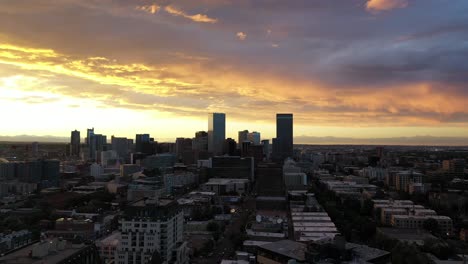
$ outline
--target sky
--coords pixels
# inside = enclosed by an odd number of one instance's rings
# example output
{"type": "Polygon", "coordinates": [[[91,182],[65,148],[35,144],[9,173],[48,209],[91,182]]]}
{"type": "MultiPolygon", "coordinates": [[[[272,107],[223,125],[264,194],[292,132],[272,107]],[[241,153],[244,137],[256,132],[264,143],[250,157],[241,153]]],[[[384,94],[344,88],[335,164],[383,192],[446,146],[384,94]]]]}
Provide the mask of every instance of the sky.
{"type": "Polygon", "coordinates": [[[0,0],[0,109],[1,117],[0,136],[29,135],[67,137],[71,130],[78,129],[84,135],[87,127],[94,127],[97,133],[133,137],[137,133],[149,133],[156,138],[193,137],[196,131],[207,130],[207,115],[211,112],[224,112],[227,117],[227,136],[237,138],[237,131],[247,129],[261,132],[263,138],[275,138],[275,113],[294,113],[294,136],[303,143],[315,137],[331,137],[352,139],[426,137],[437,143],[437,138],[453,138],[454,143],[466,144],[468,136],[468,0],[152,0],[0,0]]]}

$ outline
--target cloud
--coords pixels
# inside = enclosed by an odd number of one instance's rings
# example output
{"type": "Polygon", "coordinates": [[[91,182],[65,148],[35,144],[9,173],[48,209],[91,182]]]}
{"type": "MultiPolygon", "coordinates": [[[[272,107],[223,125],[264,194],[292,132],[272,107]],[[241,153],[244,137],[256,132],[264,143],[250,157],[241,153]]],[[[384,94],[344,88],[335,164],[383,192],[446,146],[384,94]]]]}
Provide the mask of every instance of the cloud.
{"type": "Polygon", "coordinates": [[[181,10],[177,9],[176,7],[169,5],[165,7],[164,10],[170,14],[176,16],[180,16],[191,20],[195,22],[206,23],[216,23],[218,20],[214,18],[211,18],[204,14],[200,14],[190,15],[181,10]]]}
{"type": "Polygon", "coordinates": [[[369,11],[373,12],[386,11],[399,8],[404,8],[408,6],[408,0],[369,0],[366,4],[366,9],[369,11]]]}
{"type": "Polygon", "coordinates": [[[146,5],[138,6],[134,9],[142,11],[152,14],[153,14],[157,13],[161,8],[161,6],[154,4],[150,5],[146,5]]]}
{"type": "Polygon", "coordinates": [[[243,32],[237,32],[236,36],[241,40],[245,40],[247,38],[247,34],[243,32]]]}

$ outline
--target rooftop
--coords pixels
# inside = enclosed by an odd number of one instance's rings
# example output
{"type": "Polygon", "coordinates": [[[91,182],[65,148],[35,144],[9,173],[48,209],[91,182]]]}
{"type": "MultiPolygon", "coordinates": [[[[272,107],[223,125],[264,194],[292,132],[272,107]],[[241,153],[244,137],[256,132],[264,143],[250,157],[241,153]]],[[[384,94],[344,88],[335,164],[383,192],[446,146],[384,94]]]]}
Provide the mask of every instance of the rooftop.
{"type": "Polygon", "coordinates": [[[365,245],[356,244],[352,243],[346,243],[346,248],[347,250],[351,250],[357,255],[358,255],[361,260],[367,261],[371,261],[377,258],[383,257],[384,256],[390,254],[390,252],[374,248],[369,247],[365,245]]]}
{"type": "Polygon", "coordinates": [[[65,242],[65,248],[56,252],[47,255],[41,258],[31,258],[30,254],[34,247],[37,247],[48,243],[52,243],[52,241],[42,241],[44,242],[39,242],[8,254],[0,258],[0,263],[5,264],[34,264],[53,263],[57,263],[71,256],[79,251],[83,249],[88,246],[82,244],[73,244],[69,242],[65,242]]]}
{"type": "Polygon", "coordinates": [[[274,242],[259,246],[259,248],[285,256],[300,261],[305,261],[305,252],[307,247],[305,244],[288,240],[282,240],[280,241],[274,242]]]}

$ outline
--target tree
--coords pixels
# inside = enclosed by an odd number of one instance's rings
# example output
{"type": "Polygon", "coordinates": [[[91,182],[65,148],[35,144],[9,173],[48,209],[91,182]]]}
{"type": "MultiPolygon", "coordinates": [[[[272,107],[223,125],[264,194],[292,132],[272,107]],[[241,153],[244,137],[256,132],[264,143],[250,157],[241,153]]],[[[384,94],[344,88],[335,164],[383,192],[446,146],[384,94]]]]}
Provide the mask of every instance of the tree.
{"type": "Polygon", "coordinates": [[[212,232],[213,236],[213,238],[216,242],[218,240],[221,234],[221,229],[218,223],[214,222],[210,222],[209,224],[208,222],[207,229],[208,231],[212,232]]]}
{"type": "Polygon", "coordinates": [[[456,253],[453,247],[452,248],[449,244],[442,240],[438,239],[428,239],[424,241],[423,251],[430,253],[434,255],[438,258],[442,260],[447,260],[448,258],[456,253]]]}
{"type": "Polygon", "coordinates": [[[360,211],[361,211],[361,215],[370,216],[372,216],[374,204],[372,200],[368,199],[366,199],[363,204],[360,211]]]}
{"type": "Polygon", "coordinates": [[[207,230],[211,232],[216,232],[220,230],[218,229],[220,229],[218,224],[215,222],[209,222],[207,225],[207,230]]]}
{"type": "Polygon", "coordinates": [[[439,229],[438,223],[435,219],[431,218],[429,218],[423,222],[423,228],[428,231],[432,233],[433,234],[438,234],[440,230],[439,229]]]}
{"type": "Polygon", "coordinates": [[[392,263],[395,264],[411,264],[415,263],[422,264],[426,264],[430,263],[429,259],[428,258],[424,253],[420,252],[418,248],[412,244],[402,243],[403,242],[398,242],[391,252],[392,254],[392,263]]]}

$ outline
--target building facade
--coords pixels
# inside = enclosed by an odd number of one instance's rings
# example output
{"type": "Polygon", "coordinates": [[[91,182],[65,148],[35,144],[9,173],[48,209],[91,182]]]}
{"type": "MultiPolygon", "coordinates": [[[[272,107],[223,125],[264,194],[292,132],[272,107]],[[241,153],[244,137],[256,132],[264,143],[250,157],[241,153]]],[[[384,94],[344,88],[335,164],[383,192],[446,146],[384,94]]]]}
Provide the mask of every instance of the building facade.
{"type": "Polygon", "coordinates": [[[223,145],[226,137],[226,123],[225,121],[226,117],[224,113],[210,113],[208,117],[208,151],[216,155],[222,154],[223,149],[223,145]]]}

